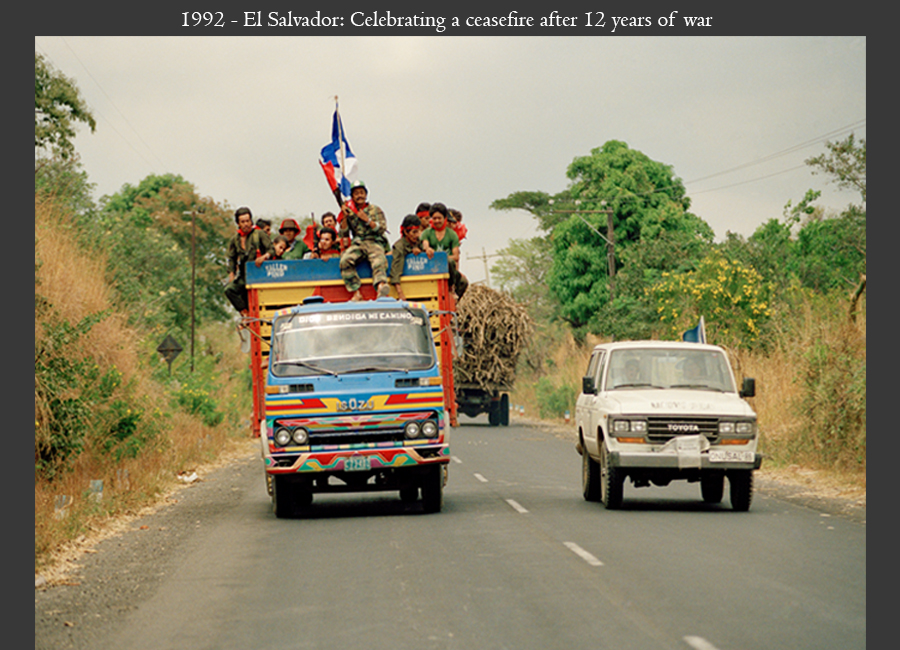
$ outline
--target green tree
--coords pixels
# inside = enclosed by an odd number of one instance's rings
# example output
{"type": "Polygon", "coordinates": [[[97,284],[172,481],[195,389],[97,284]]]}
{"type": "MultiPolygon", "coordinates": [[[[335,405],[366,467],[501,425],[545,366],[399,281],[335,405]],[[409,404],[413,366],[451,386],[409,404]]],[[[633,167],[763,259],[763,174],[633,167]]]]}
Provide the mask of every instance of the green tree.
{"type": "Polygon", "coordinates": [[[681,180],[675,176],[671,166],[655,161],[639,151],[631,149],[623,142],[612,140],[592,150],[590,155],[575,158],[566,172],[571,182],[565,195],[565,216],[552,227],[553,263],[548,278],[549,287],[560,303],[559,315],[576,329],[603,332],[624,310],[630,313],[646,300],[642,293],[648,281],[665,270],[672,270],[698,259],[713,239],[713,231],[703,220],[688,211],[690,203],[681,180]],[[612,212],[615,272],[624,271],[626,282],[612,294],[607,256],[607,210],[612,212]],[[629,250],[640,243],[643,249],[630,256],[629,250]],[[634,264],[633,268],[624,269],[629,260],[634,264]]]}
{"type": "Polygon", "coordinates": [[[232,221],[227,210],[209,198],[200,197],[193,186],[178,174],[150,175],[135,186],[126,183],[115,195],[103,197],[97,219],[89,223],[97,243],[110,253],[109,268],[120,299],[135,319],[168,328],[188,329],[191,316],[191,257],[194,249],[194,287],[196,316],[198,320],[221,320],[227,316],[222,290],[225,271],[225,250],[232,221]]]}
{"type": "Polygon", "coordinates": [[[73,81],[54,68],[42,55],[35,52],[35,148],[45,150],[64,158],[69,157],[74,151],[75,125],[79,122],[87,124],[93,133],[96,127],[95,119],[82,98],[79,90],[73,81]]]}
{"type": "Polygon", "coordinates": [[[516,302],[526,305],[532,318],[536,321],[545,321],[551,317],[556,304],[547,287],[547,276],[552,263],[550,240],[543,237],[535,237],[530,239],[510,239],[507,247],[499,251],[501,257],[491,268],[491,276],[500,289],[511,295],[516,302]]]}
{"type": "Polygon", "coordinates": [[[826,142],[827,153],[807,159],[806,164],[815,167],[814,174],[825,173],[833,177],[833,181],[843,188],[858,190],[864,203],[866,199],[866,139],[862,138],[857,142],[853,133],[841,142],[826,142]]]}

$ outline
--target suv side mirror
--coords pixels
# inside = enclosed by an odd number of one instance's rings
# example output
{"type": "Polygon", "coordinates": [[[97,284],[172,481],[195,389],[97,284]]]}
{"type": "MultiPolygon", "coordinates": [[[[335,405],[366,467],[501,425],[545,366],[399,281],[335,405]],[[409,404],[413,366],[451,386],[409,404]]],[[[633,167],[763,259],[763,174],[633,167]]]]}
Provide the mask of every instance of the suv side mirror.
{"type": "Polygon", "coordinates": [[[744,378],[743,380],[742,387],[740,393],[741,397],[755,397],[755,378],[744,378]]]}
{"type": "Polygon", "coordinates": [[[586,394],[596,394],[596,386],[595,388],[593,377],[587,376],[582,378],[582,392],[586,394]]]}

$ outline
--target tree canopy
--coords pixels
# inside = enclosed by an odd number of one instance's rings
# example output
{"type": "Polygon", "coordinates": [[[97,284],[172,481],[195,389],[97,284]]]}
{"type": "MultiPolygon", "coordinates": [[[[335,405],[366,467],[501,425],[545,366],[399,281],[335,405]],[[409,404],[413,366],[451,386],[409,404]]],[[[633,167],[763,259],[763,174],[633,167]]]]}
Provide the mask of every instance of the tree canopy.
{"type": "Polygon", "coordinates": [[[42,55],[35,52],[35,148],[47,150],[65,159],[74,152],[73,140],[76,134],[75,127],[78,122],[86,123],[93,133],[96,127],[95,119],[82,98],[79,90],[73,81],[54,68],[42,55]]]}

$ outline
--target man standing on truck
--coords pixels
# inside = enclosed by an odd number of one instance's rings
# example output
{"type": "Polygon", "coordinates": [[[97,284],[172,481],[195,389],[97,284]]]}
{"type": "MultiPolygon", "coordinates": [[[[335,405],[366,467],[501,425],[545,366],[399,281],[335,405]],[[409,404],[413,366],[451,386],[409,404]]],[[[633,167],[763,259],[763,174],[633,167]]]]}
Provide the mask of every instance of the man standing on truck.
{"type": "Polygon", "coordinates": [[[366,185],[361,181],[356,181],[351,188],[351,199],[342,206],[343,217],[340,228],[340,237],[348,237],[352,234],[351,244],[342,254],[340,260],[341,275],[346,288],[352,295],[351,300],[356,301],[362,300],[361,283],[356,267],[360,259],[368,259],[372,268],[373,283],[379,296],[389,296],[388,269],[386,254],[389,245],[385,236],[387,228],[384,213],[378,206],[368,203],[366,185]]]}
{"type": "Polygon", "coordinates": [[[244,318],[248,315],[248,306],[245,265],[249,261],[254,261],[259,265],[263,260],[271,258],[275,252],[268,234],[262,229],[254,225],[251,210],[247,207],[240,207],[235,212],[234,217],[238,227],[238,231],[230,241],[227,250],[227,257],[229,268],[228,283],[225,288],[225,295],[244,318]]]}

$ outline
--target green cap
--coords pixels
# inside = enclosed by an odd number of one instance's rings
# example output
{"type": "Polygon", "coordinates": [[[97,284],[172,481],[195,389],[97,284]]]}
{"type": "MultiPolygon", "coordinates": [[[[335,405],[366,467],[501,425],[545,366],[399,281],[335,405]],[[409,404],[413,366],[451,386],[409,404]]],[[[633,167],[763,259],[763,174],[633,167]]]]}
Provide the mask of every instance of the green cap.
{"type": "Polygon", "coordinates": [[[356,180],[358,181],[353,182],[351,186],[351,194],[353,190],[357,188],[361,188],[367,191],[368,191],[366,186],[364,182],[360,180],[356,180]]]}

